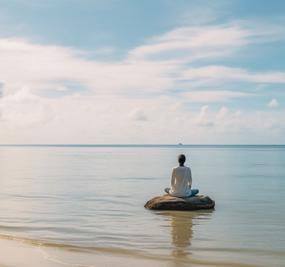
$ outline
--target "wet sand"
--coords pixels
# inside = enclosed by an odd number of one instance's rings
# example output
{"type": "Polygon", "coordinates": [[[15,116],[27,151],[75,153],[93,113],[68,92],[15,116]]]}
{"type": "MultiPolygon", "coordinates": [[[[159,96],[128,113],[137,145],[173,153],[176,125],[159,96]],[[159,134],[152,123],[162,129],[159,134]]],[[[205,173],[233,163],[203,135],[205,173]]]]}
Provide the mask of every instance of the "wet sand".
{"type": "Polygon", "coordinates": [[[57,267],[61,266],[74,267],[114,266],[118,267],[129,266],[136,266],[140,267],[151,266],[177,266],[186,266],[187,264],[169,261],[169,259],[153,259],[131,253],[129,254],[123,251],[115,251],[111,254],[112,248],[108,253],[101,250],[95,252],[85,251],[80,251],[75,248],[69,247],[52,247],[48,245],[36,245],[29,241],[23,241],[15,239],[0,239],[0,251],[1,249],[0,264],[1,267],[20,267],[24,266],[35,267],[57,267]]]}
{"type": "Polygon", "coordinates": [[[194,258],[190,258],[183,255],[183,251],[176,251],[174,257],[148,257],[134,253],[130,253],[122,251],[111,250],[86,251],[80,251],[75,248],[69,247],[53,247],[48,245],[36,245],[29,241],[22,241],[19,239],[0,239],[0,251],[1,249],[0,264],[1,267],[20,267],[24,266],[35,267],[58,267],[62,266],[73,267],[88,267],[103,266],[101,267],[113,266],[120,267],[131,266],[146,267],[144,266],[171,267],[178,266],[183,267],[190,266],[194,267],[213,266],[244,267],[253,267],[258,265],[232,263],[223,261],[210,261],[206,259],[209,258],[205,255],[205,260],[199,260],[194,258]]]}
{"type": "Polygon", "coordinates": [[[1,267],[20,267],[24,266],[35,267],[44,267],[75,266],[79,267],[108,266],[115,265],[119,267],[122,266],[171,266],[163,262],[158,261],[132,257],[124,255],[124,256],[113,255],[99,252],[95,253],[73,251],[68,249],[60,249],[42,246],[37,246],[14,240],[0,240],[0,251],[1,249],[0,264],[1,267]]]}

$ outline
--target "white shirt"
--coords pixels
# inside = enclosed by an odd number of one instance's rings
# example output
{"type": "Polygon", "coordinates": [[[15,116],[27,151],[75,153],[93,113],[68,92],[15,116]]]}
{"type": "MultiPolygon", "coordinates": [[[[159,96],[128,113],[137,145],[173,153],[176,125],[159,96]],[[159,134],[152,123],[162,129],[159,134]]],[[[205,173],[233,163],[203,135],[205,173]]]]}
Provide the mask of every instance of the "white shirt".
{"type": "Polygon", "coordinates": [[[192,179],[191,170],[189,167],[183,166],[173,167],[171,182],[171,187],[169,193],[170,195],[180,197],[187,197],[191,195],[191,191],[192,179]]]}

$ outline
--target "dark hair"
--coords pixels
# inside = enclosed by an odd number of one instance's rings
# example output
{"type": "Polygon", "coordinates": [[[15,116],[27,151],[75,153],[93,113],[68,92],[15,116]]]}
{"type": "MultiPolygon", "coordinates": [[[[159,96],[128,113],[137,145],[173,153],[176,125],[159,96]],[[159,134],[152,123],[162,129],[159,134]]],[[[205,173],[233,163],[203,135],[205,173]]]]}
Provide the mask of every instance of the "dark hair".
{"type": "Polygon", "coordinates": [[[178,161],[180,165],[183,165],[185,163],[186,159],[185,155],[184,154],[180,154],[178,157],[178,161]]]}

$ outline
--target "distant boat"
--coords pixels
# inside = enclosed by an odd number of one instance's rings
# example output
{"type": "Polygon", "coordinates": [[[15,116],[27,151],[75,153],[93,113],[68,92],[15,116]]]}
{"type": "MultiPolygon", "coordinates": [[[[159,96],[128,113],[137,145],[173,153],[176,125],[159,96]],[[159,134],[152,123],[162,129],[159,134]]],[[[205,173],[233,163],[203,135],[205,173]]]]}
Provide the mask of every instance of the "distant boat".
{"type": "Polygon", "coordinates": [[[180,143],[177,145],[181,146],[184,144],[180,143]]]}

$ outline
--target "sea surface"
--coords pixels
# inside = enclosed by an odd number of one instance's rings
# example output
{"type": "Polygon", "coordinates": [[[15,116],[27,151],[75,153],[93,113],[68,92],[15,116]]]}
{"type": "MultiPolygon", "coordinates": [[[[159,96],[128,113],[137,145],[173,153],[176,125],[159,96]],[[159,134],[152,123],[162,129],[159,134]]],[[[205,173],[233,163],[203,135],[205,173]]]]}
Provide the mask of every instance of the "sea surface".
{"type": "Polygon", "coordinates": [[[12,239],[29,242],[34,246],[51,246],[60,249],[71,249],[90,253],[115,253],[124,257],[134,257],[148,258],[176,266],[285,266],[285,146],[271,145],[265,146],[251,145],[231,146],[183,145],[137,146],[111,145],[107,146],[85,145],[55,145],[51,146],[0,146],[0,239],[12,239]],[[201,194],[208,195],[216,201],[215,211],[188,212],[150,211],[144,208],[145,202],[154,196],[164,194],[163,189],[169,185],[172,168],[177,165],[177,156],[183,152],[187,157],[186,165],[192,167],[193,187],[199,188],[201,194]]]}

